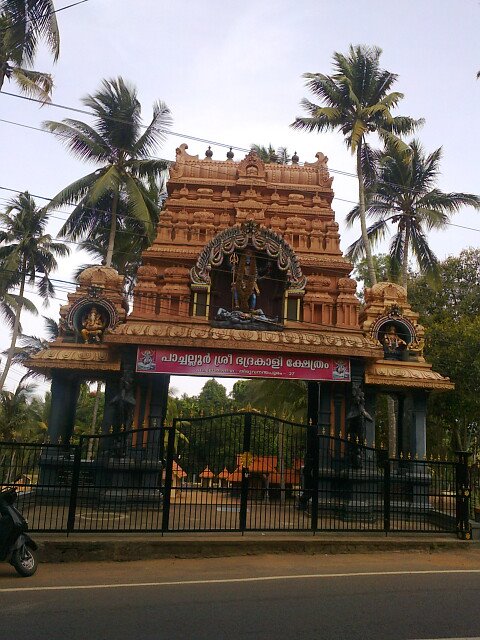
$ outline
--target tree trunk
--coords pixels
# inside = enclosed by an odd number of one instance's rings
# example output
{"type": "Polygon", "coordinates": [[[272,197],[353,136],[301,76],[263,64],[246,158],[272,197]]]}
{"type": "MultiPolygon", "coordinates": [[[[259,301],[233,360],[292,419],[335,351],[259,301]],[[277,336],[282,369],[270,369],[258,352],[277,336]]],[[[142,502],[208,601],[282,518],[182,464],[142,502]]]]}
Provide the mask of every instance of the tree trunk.
{"type": "Polygon", "coordinates": [[[98,447],[98,439],[92,437],[95,435],[100,398],[101,392],[101,387],[102,383],[99,381],[97,381],[96,395],[93,410],[91,432],[91,436],[88,441],[87,460],[92,460],[94,456],[94,448],[96,444],[98,447]]]}
{"type": "Polygon", "coordinates": [[[404,247],[402,259],[401,274],[401,285],[407,289],[408,275],[408,264],[409,250],[410,236],[408,223],[405,228],[404,235],[404,247]]]}
{"type": "Polygon", "coordinates": [[[357,170],[359,193],[359,207],[361,231],[362,238],[364,246],[369,277],[371,282],[371,286],[375,285],[377,281],[375,269],[372,255],[371,246],[367,231],[366,216],[365,194],[363,172],[361,159],[362,149],[362,143],[361,140],[357,146],[356,154],[357,156],[357,170]]]}
{"type": "Polygon", "coordinates": [[[97,420],[100,398],[101,392],[101,388],[102,384],[101,381],[97,381],[96,393],[94,405],[93,409],[92,422],[92,434],[96,433],[97,420]]]}
{"type": "Polygon", "coordinates": [[[388,431],[388,447],[389,457],[395,458],[397,453],[397,427],[396,406],[395,399],[391,395],[387,395],[387,409],[388,431]]]}
{"type": "Polygon", "coordinates": [[[111,267],[113,255],[117,223],[117,213],[119,196],[118,189],[114,195],[112,206],[112,217],[110,231],[109,239],[106,257],[106,266],[111,267]]]}
{"type": "Polygon", "coordinates": [[[22,266],[22,277],[19,294],[19,301],[15,316],[15,317],[10,346],[8,351],[6,363],[0,378],[0,390],[3,390],[4,385],[11,365],[16,345],[16,341],[19,333],[20,317],[23,305],[23,299],[26,276],[26,265],[24,259],[22,266]]]}

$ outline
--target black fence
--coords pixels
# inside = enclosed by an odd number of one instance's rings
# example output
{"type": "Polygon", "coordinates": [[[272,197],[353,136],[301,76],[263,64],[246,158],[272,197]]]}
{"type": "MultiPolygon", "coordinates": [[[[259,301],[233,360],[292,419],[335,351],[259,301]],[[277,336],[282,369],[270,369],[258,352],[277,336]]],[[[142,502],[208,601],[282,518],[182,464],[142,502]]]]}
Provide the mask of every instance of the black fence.
{"type": "Polygon", "coordinates": [[[242,412],[215,416],[176,419],[171,427],[148,429],[94,436],[81,436],[77,444],[0,443],[0,487],[17,486],[19,504],[33,531],[160,532],[244,531],[255,530],[425,532],[455,532],[461,537],[469,538],[469,481],[466,455],[461,454],[456,462],[410,459],[389,459],[385,451],[366,446],[356,439],[335,437],[312,427],[253,412],[242,412]]]}

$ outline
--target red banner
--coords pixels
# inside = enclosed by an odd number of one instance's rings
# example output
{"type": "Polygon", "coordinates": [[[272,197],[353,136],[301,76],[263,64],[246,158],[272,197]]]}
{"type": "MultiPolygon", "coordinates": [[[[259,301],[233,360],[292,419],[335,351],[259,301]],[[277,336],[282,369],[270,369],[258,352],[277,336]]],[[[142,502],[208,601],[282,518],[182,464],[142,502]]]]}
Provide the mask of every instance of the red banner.
{"type": "Polygon", "coordinates": [[[266,378],[341,381],[350,381],[350,363],[348,359],[325,357],[313,355],[274,355],[237,351],[166,347],[164,348],[138,347],[136,372],[145,373],[163,373],[177,375],[247,378],[253,377],[266,378]]]}

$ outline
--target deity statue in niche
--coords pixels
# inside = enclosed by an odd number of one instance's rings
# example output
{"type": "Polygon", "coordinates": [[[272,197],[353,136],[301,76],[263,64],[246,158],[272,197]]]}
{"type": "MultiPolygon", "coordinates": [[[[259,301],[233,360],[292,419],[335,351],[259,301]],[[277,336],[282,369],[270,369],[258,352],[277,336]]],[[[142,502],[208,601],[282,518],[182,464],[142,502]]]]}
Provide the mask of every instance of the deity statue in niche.
{"type": "Polygon", "coordinates": [[[238,256],[238,254],[233,254],[231,259],[233,271],[232,287],[233,303],[233,308],[246,313],[255,311],[256,308],[257,296],[261,293],[257,283],[259,278],[256,259],[254,253],[251,248],[247,248],[245,252],[238,256]]]}
{"type": "Polygon", "coordinates": [[[396,326],[391,323],[386,329],[381,341],[383,345],[385,358],[388,359],[400,359],[402,351],[407,347],[407,342],[398,335],[396,326]]]}
{"type": "Polygon", "coordinates": [[[106,321],[96,306],[92,306],[87,313],[85,313],[82,319],[82,328],[80,332],[86,345],[91,342],[100,343],[102,340],[103,333],[107,325],[106,321]]]}
{"type": "MultiPolygon", "coordinates": [[[[258,304],[258,297],[262,294],[263,306],[270,310],[277,302],[274,297],[272,306],[272,293],[278,297],[278,293],[275,288],[278,278],[272,278],[272,265],[267,256],[256,253],[253,247],[248,246],[244,250],[232,253],[229,258],[229,264],[231,271],[230,289],[231,293],[231,311],[220,305],[212,322],[212,325],[233,328],[247,328],[263,330],[282,330],[284,326],[278,323],[278,316],[270,317],[265,312],[258,304]],[[265,284],[260,292],[259,281],[265,278],[270,278],[265,284]]],[[[224,298],[224,304],[228,301],[224,298]]]]}

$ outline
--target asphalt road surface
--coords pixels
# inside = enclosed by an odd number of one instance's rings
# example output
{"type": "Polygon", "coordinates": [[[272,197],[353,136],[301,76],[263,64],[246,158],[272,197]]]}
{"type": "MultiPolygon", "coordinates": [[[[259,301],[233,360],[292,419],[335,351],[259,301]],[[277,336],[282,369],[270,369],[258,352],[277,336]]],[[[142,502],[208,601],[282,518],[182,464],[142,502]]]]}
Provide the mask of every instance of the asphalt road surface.
{"type": "Polygon", "coordinates": [[[480,638],[480,551],[424,554],[419,553],[325,556],[290,555],[193,560],[164,560],[124,563],[88,563],[61,565],[41,565],[36,576],[29,579],[18,578],[7,564],[0,564],[0,639],[5,640],[168,640],[235,640],[256,638],[260,640],[347,639],[389,640],[453,638],[480,638]]]}

